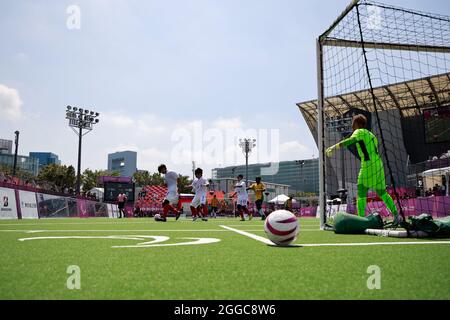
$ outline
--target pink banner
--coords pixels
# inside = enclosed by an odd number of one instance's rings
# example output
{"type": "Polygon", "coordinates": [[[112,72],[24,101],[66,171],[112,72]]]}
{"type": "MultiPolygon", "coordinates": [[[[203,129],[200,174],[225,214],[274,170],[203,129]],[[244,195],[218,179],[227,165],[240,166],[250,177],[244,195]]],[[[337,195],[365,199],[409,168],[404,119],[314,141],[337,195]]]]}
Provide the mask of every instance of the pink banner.
{"type": "Polygon", "coordinates": [[[316,217],[317,211],[317,207],[307,207],[305,208],[301,208],[300,211],[300,216],[303,217],[316,217]]]}

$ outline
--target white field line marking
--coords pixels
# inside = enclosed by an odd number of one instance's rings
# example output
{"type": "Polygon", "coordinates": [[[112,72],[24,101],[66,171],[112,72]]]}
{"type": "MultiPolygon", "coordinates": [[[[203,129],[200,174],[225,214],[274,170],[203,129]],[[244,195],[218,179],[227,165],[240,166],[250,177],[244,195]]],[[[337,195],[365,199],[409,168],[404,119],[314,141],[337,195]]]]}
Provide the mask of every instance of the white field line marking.
{"type": "MultiPolygon", "coordinates": [[[[150,218],[145,221],[134,221],[130,222],[122,220],[114,219],[115,222],[60,222],[48,223],[44,222],[34,223],[0,223],[0,227],[3,226],[29,226],[58,225],[107,225],[114,224],[112,225],[142,224],[146,224],[148,225],[155,224],[157,223],[150,218]]],[[[304,222],[301,222],[301,225],[310,226],[319,226],[321,223],[315,223],[312,221],[308,221],[312,224],[308,224],[304,222]]],[[[209,222],[216,222],[220,223],[227,222],[231,222],[225,219],[220,220],[216,220],[210,219],[209,222]]],[[[180,221],[180,220],[175,223],[193,223],[193,220],[180,221]]],[[[234,224],[228,226],[233,227],[239,227],[246,226],[245,224],[238,225],[234,224]]],[[[261,224],[247,224],[247,226],[255,226],[263,225],[262,221],[261,224]]],[[[51,219],[46,219],[44,220],[38,220],[41,221],[46,221],[51,219]]],[[[56,221],[59,219],[55,219],[51,221],[56,221]]],[[[172,221],[175,222],[175,220],[172,221]]]]}
{"type": "Polygon", "coordinates": [[[65,232],[227,232],[227,230],[214,229],[192,230],[172,230],[174,229],[166,230],[156,230],[152,229],[144,230],[139,230],[135,229],[131,230],[116,230],[118,229],[110,230],[74,230],[71,229],[67,230],[0,230],[0,232],[19,232],[30,233],[38,233],[65,232]]]}
{"type": "Polygon", "coordinates": [[[220,239],[210,238],[179,238],[177,239],[192,240],[194,241],[183,242],[179,243],[163,244],[150,244],[155,242],[146,243],[142,243],[134,246],[114,246],[111,248],[140,248],[157,247],[178,246],[194,245],[198,245],[216,243],[221,241],[220,239]]]}
{"type": "Polygon", "coordinates": [[[136,245],[116,246],[112,246],[112,248],[147,248],[151,247],[174,246],[199,245],[205,244],[216,243],[221,241],[220,239],[212,238],[177,238],[184,240],[191,240],[191,241],[167,244],[160,244],[163,242],[170,240],[170,238],[166,236],[151,236],[133,235],[128,236],[58,236],[44,237],[26,238],[18,239],[18,241],[25,242],[23,241],[42,240],[56,240],[79,239],[110,239],[131,240],[144,241],[147,239],[154,239],[151,241],[141,242],[136,245]]]}
{"type": "MultiPolygon", "coordinates": [[[[263,227],[264,225],[263,223],[257,224],[240,224],[242,225],[234,224],[225,224],[223,223],[218,225],[225,225],[231,227],[263,227]]],[[[305,224],[299,223],[300,227],[304,226],[307,227],[320,227],[320,224],[305,224]]]]}
{"type": "Polygon", "coordinates": [[[253,239],[264,243],[269,245],[273,245],[273,242],[266,238],[250,233],[240,230],[229,227],[227,226],[221,225],[219,226],[230,231],[236,232],[237,233],[248,237],[253,239]]]}
{"type": "MultiPolygon", "coordinates": [[[[186,229],[185,230],[181,229],[147,229],[141,230],[143,229],[112,229],[114,230],[106,229],[95,229],[97,230],[89,229],[70,229],[64,230],[60,229],[38,230],[13,229],[7,229],[1,230],[0,228],[0,232],[13,233],[15,232],[20,233],[22,232],[31,234],[34,233],[71,232],[229,232],[232,230],[210,229],[200,229],[196,230],[186,229]]],[[[241,231],[248,232],[264,232],[264,230],[258,229],[240,229],[241,231]]],[[[320,232],[323,230],[317,229],[301,229],[301,232],[320,232]]]]}
{"type": "Polygon", "coordinates": [[[450,241],[434,241],[412,242],[408,242],[402,241],[404,242],[387,242],[365,243],[337,243],[333,244],[329,243],[319,244],[300,244],[297,246],[302,247],[324,247],[326,246],[331,247],[336,246],[334,247],[351,246],[372,246],[393,245],[427,245],[446,244],[450,244],[450,241]]]}
{"type": "Polygon", "coordinates": [[[117,236],[51,236],[45,237],[23,238],[17,240],[23,242],[25,241],[40,240],[51,240],[58,239],[56,240],[77,239],[111,239],[128,240],[132,240],[143,241],[147,238],[153,239],[153,241],[142,243],[146,245],[163,242],[169,240],[170,238],[166,236],[137,236],[133,235],[127,236],[122,236],[117,236]]]}
{"type": "MultiPolygon", "coordinates": [[[[140,230],[136,229],[128,230],[117,230],[119,229],[109,230],[106,229],[102,230],[81,230],[79,229],[75,230],[71,229],[65,230],[21,230],[0,230],[0,232],[12,233],[16,232],[17,233],[21,233],[21,232],[30,234],[35,233],[49,233],[72,232],[195,232],[229,232],[234,230],[207,229],[197,230],[180,230],[170,229],[166,230],[160,229],[161,230],[152,229],[140,230]]],[[[318,229],[306,230],[308,229],[302,229],[301,232],[320,232],[323,230],[318,229]]],[[[243,229],[239,231],[250,232],[264,232],[264,230],[259,230],[243,229]]]]}
{"type": "MultiPolygon", "coordinates": [[[[301,227],[300,232],[319,232],[324,231],[319,229],[320,228],[314,229],[302,229],[301,227]]],[[[256,229],[255,230],[249,229],[239,229],[243,231],[254,232],[265,232],[264,230],[256,229]]]]}
{"type": "MultiPolygon", "coordinates": [[[[408,242],[402,241],[404,242],[387,242],[365,243],[335,243],[313,244],[295,244],[290,246],[301,247],[338,247],[345,246],[343,247],[350,246],[370,246],[393,245],[422,245],[445,244],[450,244],[450,241],[431,241],[425,242],[427,241],[415,242],[408,242]]],[[[228,230],[233,231],[240,234],[269,245],[275,245],[271,241],[266,238],[262,237],[240,230],[221,225],[224,228],[228,230]]]]}
{"type": "Polygon", "coordinates": [[[112,225],[110,224],[116,225],[120,225],[145,224],[149,225],[152,224],[156,224],[156,222],[152,220],[149,220],[145,222],[124,222],[117,220],[116,221],[118,222],[88,222],[80,223],[76,222],[66,223],[20,223],[8,224],[0,223],[0,227],[3,226],[38,226],[47,225],[51,226],[64,225],[112,225]]]}

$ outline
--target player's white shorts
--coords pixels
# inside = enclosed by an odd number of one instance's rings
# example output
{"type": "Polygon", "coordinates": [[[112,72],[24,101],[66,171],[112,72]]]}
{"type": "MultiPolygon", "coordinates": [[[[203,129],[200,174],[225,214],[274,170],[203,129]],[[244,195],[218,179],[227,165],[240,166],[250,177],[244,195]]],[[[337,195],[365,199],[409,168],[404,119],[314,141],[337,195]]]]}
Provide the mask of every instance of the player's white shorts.
{"type": "Polygon", "coordinates": [[[237,203],[237,205],[243,206],[247,206],[248,204],[248,198],[238,198],[237,203]]]}
{"type": "Polygon", "coordinates": [[[200,195],[195,195],[191,203],[192,206],[196,208],[201,205],[206,205],[207,199],[206,194],[202,194],[200,195]]]}
{"type": "Polygon", "coordinates": [[[168,192],[165,198],[165,200],[167,200],[169,201],[171,205],[178,205],[179,200],[179,196],[177,192],[168,192]]]}

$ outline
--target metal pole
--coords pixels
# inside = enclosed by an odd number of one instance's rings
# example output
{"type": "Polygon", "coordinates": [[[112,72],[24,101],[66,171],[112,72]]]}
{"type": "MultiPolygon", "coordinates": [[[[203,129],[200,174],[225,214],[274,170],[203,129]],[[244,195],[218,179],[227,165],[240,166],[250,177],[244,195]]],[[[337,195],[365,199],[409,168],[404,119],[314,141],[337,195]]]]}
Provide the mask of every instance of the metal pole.
{"type": "Polygon", "coordinates": [[[13,172],[13,176],[17,175],[16,174],[17,164],[18,151],[19,137],[20,132],[19,131],[15,131],[15,136],[16,134],[15,141],[15,152],[14,157],[13,172]]]}
{"type": "Polygon", "coordinates": [[[353,9],[358,4],[360,0],[352,0],[350,4],[347,7],[341,14],[325,32],[320,36],[319,40],[325,39],[334,29],[353,9]]]}
{"type": "Polygon", "coordinates": [[[66,111],[66,117],[69,121],[69,125],[74,131],[78,136],[79,140],[78,151],[78,165],[77,172],[76,189],[75,191],[77,195],[80,195],[81,187],[81,157],[82,147],[83,127],[87,131],[85,134],[93,130],[93,125],[100,123],[98,118],[100,114],[96,112],[85,109],[74,107],[72,108],[69,104],[66,111]]]}
{"type": "Polygon", "coordinates": [[[325,181],[325,148],[324,121],[324,97],[323,74],[323,49],[319,38],[317,41],[317,62],[318,84],[318,137],[319,159],[319,205],[320,209],[321,229],[325,229],[326,219],[326,204],[325,181]]]}
{"type": "Polygon", "coordinates": [[[341,166],[342,174],[342,188],[340,189],[344,190],[346,188],[346,184],[345,179],[346,179],[345,164],[345,149],[343,148],[342,147],[340,152],[341,154],[341,160],[342,168],[341,166]]]}
{"type": "Polygon", "coordinates": [[[78,155],[78,162],[77,175],[76,190],[76,194],[79,195],[80,195],[81,176],[81,161],[82,143],[82,122],[80,118],[79,134],[79,138],[78,155]]]}
{"type": "Polygon", "coordinates": [[[450,185],[450,174],[447,173],[447,175],[445,177],[447,181],[447,185],[445,189],[446,189],[447,192],[446,193],[447,198],[450,194],[450,189],[449,191],[450,185]]]}
{"type": "Polygon", "coordinates": [[[251,142],[247,141],[246,140],[245,147],[246,164],[246,185],[248,188],[248,166],[249,150],[249,143],[251,142]]]}

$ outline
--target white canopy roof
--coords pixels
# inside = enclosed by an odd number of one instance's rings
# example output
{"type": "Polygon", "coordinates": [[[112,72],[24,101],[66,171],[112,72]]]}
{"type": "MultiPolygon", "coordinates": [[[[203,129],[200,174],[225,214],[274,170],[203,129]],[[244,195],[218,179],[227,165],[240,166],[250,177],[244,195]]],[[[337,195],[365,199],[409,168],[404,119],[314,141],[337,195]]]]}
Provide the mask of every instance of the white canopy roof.
{"type": "Polygon", "coordinates": [[[450,174],[450,167],[445,167],[447,168],[434,169],[426,171],[422,173],[422,176],[426,177],[430,177],[442,175],[450,174]]]}
{"type": "MultiPolygon", "coordinates": [[[[270,201],[269,202],[269,203],[284,204],[289,198],[289,197],[283,194],[281,195],[279,195],[270,201]]],[[[297,202],[295,201],[297,200],[293,199],[293,203],[297,202]]]]}
{"type": "Polygon", "coordinates": [[[92,188],[89,192],[92,194],[97,194],[95,195],[99,198],[102,198],[104,195],[104,188],[100,188],[94,187],[96,188],[92,188]]]}

